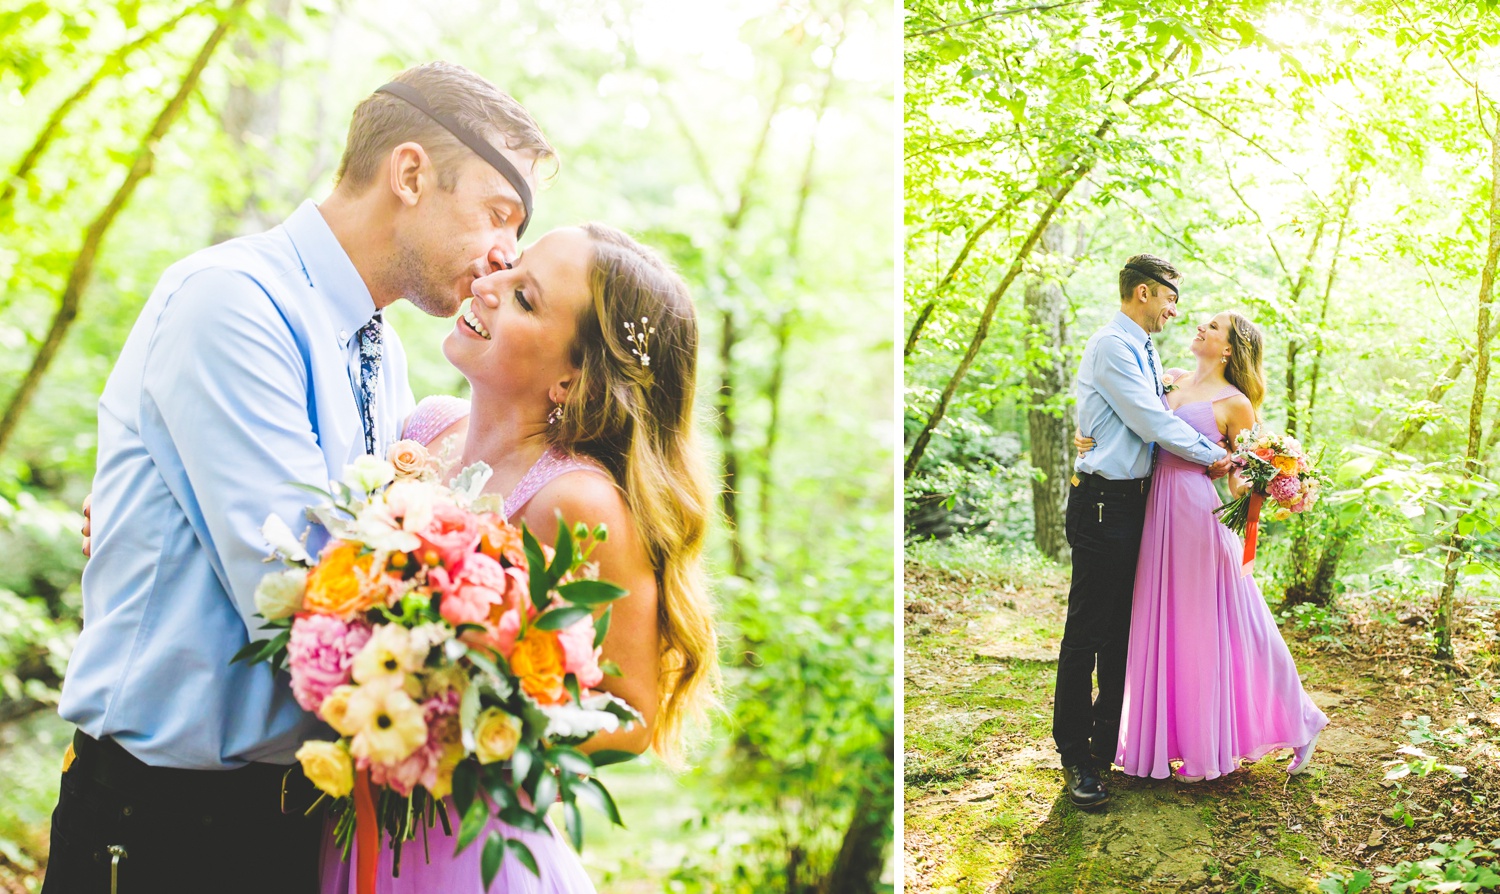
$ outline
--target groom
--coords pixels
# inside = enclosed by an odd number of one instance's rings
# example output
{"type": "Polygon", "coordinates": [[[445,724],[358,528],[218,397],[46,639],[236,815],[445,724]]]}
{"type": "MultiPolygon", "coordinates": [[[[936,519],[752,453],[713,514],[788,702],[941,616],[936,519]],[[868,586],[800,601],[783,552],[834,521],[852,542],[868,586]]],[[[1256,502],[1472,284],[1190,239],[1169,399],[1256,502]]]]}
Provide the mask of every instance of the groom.
{"type": "Polygon", "coordinates": [[[1072,550],[1072,580],[1055,686],[1053,734],[1062,761],[1069,801],[1084,810],[1102,807],[1110,798],[1097,769],[1112,764],[1121,715],[1134,579],[1155,450],[1161,448],[1207,467],[1211,478],[1228,473],[1228,454],[1163,407],[1162,369],[1151,337],[1178,315],[1180,273],[1162,258],[1144,254],[1131,257],[1119,272],[1120,311],[1086,343],[1076,381],[1079,431],[1095,440],[1095,447],[1076,461],[1066,514],[1066,535],[1072,550]],[[1097,663],[1099,694],[1091,703],[1092,677],[1097,663]]]}
{"type": "Polygon", "coordinates": [[[322,815],[310,809],[316,795],[293,761],[297,746],[321,728],[266,665],[229,664],[248,640],[268,638],[255,615],[254,589],[267,570],[261,525],[272,513],[298,528],[309,499],[291,483],[323,484],[362,454],[384,455],[413,406],[402,347],[380,313],[401,298],[436,316],[453,316],[476,279],[512,262],[531,214],[536,165],[554,153],[528,112],[489,82],[461,66],[434,62],[404,72],[356,107],[333,194],[320,206],[307,201],[278,228],[203,250],[167,269],[135,324],[100,399],[98,465],[93,501],[93,556],[83,576],[84,624],[64,684],[59,713],[79,727],[65,759],[43,894],[110,890],[115,871],[122,891],[317,892],[322,815]]]}

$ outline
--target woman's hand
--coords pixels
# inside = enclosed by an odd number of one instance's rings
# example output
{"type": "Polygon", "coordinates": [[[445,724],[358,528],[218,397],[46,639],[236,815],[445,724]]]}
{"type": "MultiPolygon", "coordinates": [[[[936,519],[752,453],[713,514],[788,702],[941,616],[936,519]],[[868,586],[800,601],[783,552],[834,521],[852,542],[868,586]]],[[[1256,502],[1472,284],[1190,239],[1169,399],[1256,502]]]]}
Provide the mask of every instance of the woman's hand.
{"type": "Polygon", "coordinates": [[[82,506],[82,511],[84,519],[83,525],[80,531],[83,537],[82,548],[82,552],[85,557],[91,557],[91,499],[92,493],[85,496],[82,506]]]}

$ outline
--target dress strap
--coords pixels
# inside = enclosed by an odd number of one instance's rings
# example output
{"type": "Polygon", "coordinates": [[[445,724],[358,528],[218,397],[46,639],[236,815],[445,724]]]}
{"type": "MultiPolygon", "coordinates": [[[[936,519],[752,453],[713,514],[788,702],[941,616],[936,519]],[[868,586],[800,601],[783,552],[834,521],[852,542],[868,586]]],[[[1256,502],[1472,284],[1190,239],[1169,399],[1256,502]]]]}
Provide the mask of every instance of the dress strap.
{"type": "Polygon", "coordinates": [[[404,427],[403,438],[417,441],[425,446],[430,445],[433,439],[457,422],[470,414],[470,401],[447,395],[433,395],[420,401],[407,420],[404,427]]]}
{"type": "Polygon", "coordinates": [[[1238,394],[1243,394],[1238,388],[1232,385],[1228,385],[1213,396],[1209,402],[1216,402],[1238,394]]]}
{"type": "Polygon", "coordinates": [[[508,518],[513,520],[533,497],[544,487],[557,478],[574,471],[589,471],[607,477],[613,484],[613,476],[601,464],[589,457],[568,453],[553,445],[548,448],[525,474],[505,500],[505,507],[508,518]]]}

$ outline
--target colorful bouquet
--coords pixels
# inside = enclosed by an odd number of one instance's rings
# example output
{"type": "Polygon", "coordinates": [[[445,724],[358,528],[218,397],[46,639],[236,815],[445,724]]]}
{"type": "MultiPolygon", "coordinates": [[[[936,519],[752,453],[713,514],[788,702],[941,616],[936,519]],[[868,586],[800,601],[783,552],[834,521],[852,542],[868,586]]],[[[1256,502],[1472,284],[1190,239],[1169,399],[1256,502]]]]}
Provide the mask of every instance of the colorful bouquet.
{"type": "MultiPolygon", "coordinates": [[[[262,534],[289,569],[266,576],[254,593],[259,613],[280,635],[248,646],[234,658],[288,666],[296,702],[331,726],[342,738],[304,742],[296,755],[309,781],[344,807],[335,830],[346,856],[357,834],[359,891],[373,890],[380,827],[389,834],[398,873],[401,844],[438,821],[453,834],[444,800],[450,794],[459,814],[458,851],[476,840],[492,814],[519,830],[544,831],[545,812],[560,796],[567,830],[576,849],[583,843],[579,800],[592,804],[620,825],[614,801],[596,777],[596,767],[635,757],[627,751],[583,753],[575,747],[594,734],[643,722],[638,711],[595,686],[620,670],[600,657],[611,609],[595,620],[593,611],[625,595],[622,589],[597,578],[588,556],[608,531],[560,523],[555,549],[538,543],[528,530],[507,523],[501,498],[480,493],[491,472],[482,462],[465,469],[446,487],[439,482],[434,459],[415,441],[395,444],[388,461],[363,456],[327,491],[301,484],[325,500],[307,511],[332,537],[315,559],[279,517],[267,518],[262,534]]],[[[536,873],[535,859],[523,842],[492,830],[483,846],[481,870],[486,889],[509,854],[536,873]]]]}
{"type": "Polygon", "coordinates": [[[1258,536],[1259,520],[1263,504],[1269,498],[1276,506],[1273,518],[1282,520],[1311,508],[1318,502],[1320,490],[1326,482],[1324,475],[1315,469],[1298,441],[1292,437],[1268,433],[1258,425],[1237,436],[1232,462],[1247,484],[1246,493],[1223,504],[1215,512],[1226,526],[1245,538],[1242,574],[1247,575],[1252,572],[1258,536]]]}

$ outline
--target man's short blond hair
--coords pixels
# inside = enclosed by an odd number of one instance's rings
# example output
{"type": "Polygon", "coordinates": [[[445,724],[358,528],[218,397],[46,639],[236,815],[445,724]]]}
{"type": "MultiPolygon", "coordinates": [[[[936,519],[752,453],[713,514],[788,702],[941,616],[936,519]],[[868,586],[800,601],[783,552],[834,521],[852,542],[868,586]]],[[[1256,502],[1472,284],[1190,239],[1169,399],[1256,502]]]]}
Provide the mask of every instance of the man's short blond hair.
{"type": "MultiPolygon", "coordinates": [[[[401,99],[387,93],[374,93],[356,106],[336,178],[337,183],[362,188],[370,184],[393,148],[405,142],[416,142],[425,149],[434,166],[441,188],[452,191],[456,183],[460,160],[472,151],[427,114],[401,99]]],[[[516,152],[532,156],[537,164],[555,160],[556,154],[532,117],[520,103],[471,70],[452,63],[432,62],[405,70],[392,79],[415,88],[435,111],[450,116],[482,137],[516,152]]]]}

